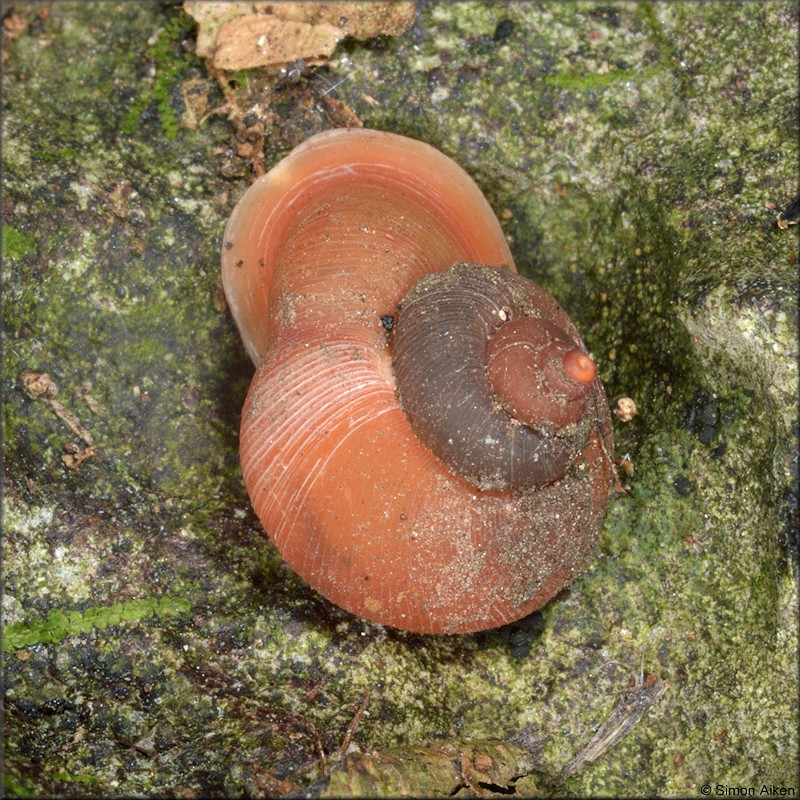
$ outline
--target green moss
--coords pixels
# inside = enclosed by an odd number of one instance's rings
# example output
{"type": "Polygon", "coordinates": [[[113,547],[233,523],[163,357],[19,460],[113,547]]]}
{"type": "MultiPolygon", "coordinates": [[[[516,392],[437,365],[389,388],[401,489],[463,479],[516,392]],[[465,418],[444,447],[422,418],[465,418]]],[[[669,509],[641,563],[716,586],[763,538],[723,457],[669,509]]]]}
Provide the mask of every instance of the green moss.
{"type": "Polygon", "coordinates": [[[28,787],[25,783],[18,780],[15,776],[6,773],[3,775],[4,789],[11,797],[34,797],[38,796],[36,791],[28,787]]]}
{"type": "Polygon", "coordinates": [[[191,28],[191,24],[184,15],[179,14],[170,18],[149,49],[149,55],[155,65],[155,76],[148,90],[139,96],[122,122],[121,127],[122,132],[131,135],[137,131],[143,113],[150,105],[154,105],[160,119],[162,131],[168,141],[176,138],[179,126],[179,119],[173,107],[172,94],[176,83],[189,66],[198,63],[193,55],[182,50],[181,43],[191,28]]]}
{"type": "Polygon", "coordinates": [[[108,606],[88,608],[83,611],[54,609],[39,621],[15,622],[5,627],[3,633],[3,652],[10,653],[23,648],[46,643],[57,643],[66,637],[103,629],[110,625],[117,625],[127,622],[135,622],[152,617],[161,617],[172,616],[188,611],[189,603],[185,598],[178,596],[163,596],[123,602],[108,606]]]}

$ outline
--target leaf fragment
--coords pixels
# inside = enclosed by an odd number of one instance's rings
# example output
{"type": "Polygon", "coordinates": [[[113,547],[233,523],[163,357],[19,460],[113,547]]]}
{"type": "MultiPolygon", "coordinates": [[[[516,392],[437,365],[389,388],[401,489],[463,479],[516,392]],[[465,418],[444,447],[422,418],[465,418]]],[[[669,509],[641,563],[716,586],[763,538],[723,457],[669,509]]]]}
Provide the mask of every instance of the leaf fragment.
{"type": "Polygon", "coordinates": [[[208,2],[204,0],[184,0],[184,11],[198,22],[197,55],[210,59],[215,68],[230,71],[260,67],[278,67],[301,59],[309,65],[320,65],[329,58],[338,43],[347,36],[365,40],[380,35],[400,35],[412,24],[415,12],[415,2],[284,2],[278,3],[208,2]]]}

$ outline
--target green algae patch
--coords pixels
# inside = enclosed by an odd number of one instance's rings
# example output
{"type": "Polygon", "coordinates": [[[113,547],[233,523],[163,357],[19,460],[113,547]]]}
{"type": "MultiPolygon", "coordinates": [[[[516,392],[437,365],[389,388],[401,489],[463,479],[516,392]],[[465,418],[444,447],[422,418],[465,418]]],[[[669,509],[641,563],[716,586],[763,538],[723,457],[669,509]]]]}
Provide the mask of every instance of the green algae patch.
{"type": "Polygon", "coordinates": [[[0,240],[4,256],[12,260],[18,260],[22,258],[26,255],[35,251],[36,243],[34,239],[10,226],[3,226],[0,236],[0,240]]]}
{"type": "Polygon", "coordinates": [[[630,70],[606,69],[599,72],[583,74],[559,73],[545,77],[545,82],[558,88],[573,91],[594,91],[602,89],[616,82],[647,80],[650,75],[654,74],[654,70],[650,69],[640,72],[630,70]]]}
{"type": "Polygon", "coordinates": [[[701,303],[681,311],[684,324],[697,343],[697,352],[707,372],[715,377],[715,382],[724,383],[728,375],[748,376],[748,387],[757,390],[764,403],[768,405],[782,432],[788,435],[796,416],[798,377],[797,341],[795,335],[798,314],[788,302],[775,309],[775,295],[789,297],[788,287],[778,285],[769,298],[761,292],[742,297],[732,286],[719,286],[705,294],[701,303]]]}

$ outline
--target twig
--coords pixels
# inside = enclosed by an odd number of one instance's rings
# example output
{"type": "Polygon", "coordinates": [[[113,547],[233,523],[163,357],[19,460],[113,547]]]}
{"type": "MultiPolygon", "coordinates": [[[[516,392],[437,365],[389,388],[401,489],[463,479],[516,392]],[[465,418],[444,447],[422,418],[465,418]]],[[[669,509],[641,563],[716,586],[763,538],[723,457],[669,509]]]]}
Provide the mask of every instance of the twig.
{"type": "Polygon", "coordinates": [[[97,454],[92,434],[83,426],[75,415],[55,399],[58,393],[58,387],[48,374],[26,371],[21,374],[21,382],[23,391],[31,398],[43,403],[85,443],[85,447],[80,447],[73,443],[66,446],[68,452],[62,456],[62,460],[69,468],[76,469],[87,460],[97,454]]]}
{"type": "Polygon", "coordinates": [[[329,772],[327,760],[320,735],[316,727],[310,722],[306,721],[306,725],[311,731],[320,765],[321,773],[323,777],[327,776],[329,772]]]}
{"type": "Polygon", "coordinates": [[[117,742],[124,746],[134,750],[147,758],[152,759],[157,755],[155,751],[144,747],[131,740],[126,738],[114,731],[113,735],[117,742]]]}
{"type": "Polygon", "coordinates": [[[39,400],[47,406],[80,438],[89,446],[93,448],[94,444],[92,435],[80,422],[76,416],[55,399],[58,393],[58,388],[47,373],[36,373],[28,371],[22,373],[21,380],[23,391],[33,399],[39,400]]]}
{"type": "Polygon", "coordinates": [[[668,680],[655,679],[652,683],[640,686],[631,694],[620,702],[589,742],[580,750],[572,760],[563,767],[559,775],[559,780],[563,781],[579,769],[585,764],[591,764],[622,740],[640,720],[647,710],[657,703],[665,693],[670,685],[668,680]]]}
{"type": "Polygon", "coordinates": [[[368,706],[372,691],[368,689],[365,693],[361,703],[353,718],[348,726],[336,759],[337,762],[342,760],[345,756],[349,747],[353,735],[360,721],[368,706]]]}

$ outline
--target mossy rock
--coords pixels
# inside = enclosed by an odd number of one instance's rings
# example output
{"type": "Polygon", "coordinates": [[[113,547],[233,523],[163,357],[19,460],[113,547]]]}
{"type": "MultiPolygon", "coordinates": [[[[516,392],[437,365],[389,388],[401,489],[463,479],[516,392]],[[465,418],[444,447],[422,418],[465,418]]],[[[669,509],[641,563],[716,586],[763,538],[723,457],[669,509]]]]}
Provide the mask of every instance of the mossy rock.
{"type": "Polygon", "coordinates": [[[630,395],[639,411],[631,422],[615,420],[617,451],[633,464],[629,491],[614,499],[592,568],[541,612],[506,629],[468,636],[426,637],[378,629],[331,606],[289,572],[261,532],[241,483],[237,453],[238,416],[252,370],[218,292],[218,258],[224,221],[251,177],[224,112],[226,98],[191,50],[192,20],[169,5],[68,3],[15,3],[16,37],[8,41],[4,96],[4,640],[6,793],[43,796],[276,795],[307,786],[358,786],[356,769],[405,762],[404,778],[424,773],[426,791],[698,796],[703,785],[797,787],[797,227],[775,224],[797,190],[797,5],[788,3],[643,4],[420,3],[413,29],[397,39],[343,43],[330,63],[281,88],[265,73],[237,76],[241,92],[263,85],[274,123],[263,154],[267,167],[309,133],[329,124],[319,97],[336,98],[370,126],[425,139],[453,156],[477,179],[502,219],[518,264],[569,308],[596,359],[612,401],[630,395]],[[670,686],[614,748],[568,775],[561,773],[628,693],[654,679],[670,686]],[[489,780],[453,779],[451,749],[470,758],[508,752],[508,769],[489,780]],[[61,407],[91,433],[94,454],[53,406],[23,391],[22,373],[49,374],[61,407]],[[540,746],[534,762],[509,742],[531,728],[540,746]],[[205,93],[206,120],[186,111],[196,91],[205,93]],[[345,742],[367,754],[336,758],[345,742]]]}

